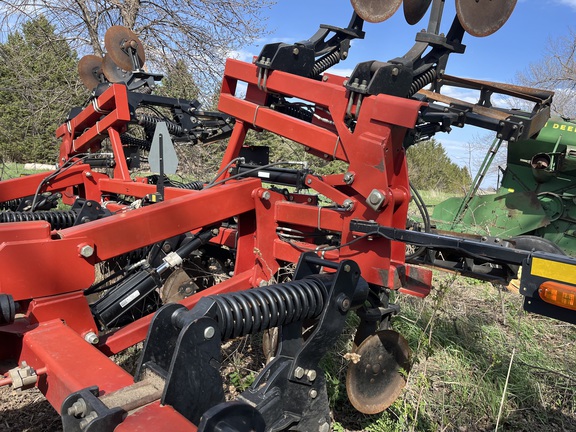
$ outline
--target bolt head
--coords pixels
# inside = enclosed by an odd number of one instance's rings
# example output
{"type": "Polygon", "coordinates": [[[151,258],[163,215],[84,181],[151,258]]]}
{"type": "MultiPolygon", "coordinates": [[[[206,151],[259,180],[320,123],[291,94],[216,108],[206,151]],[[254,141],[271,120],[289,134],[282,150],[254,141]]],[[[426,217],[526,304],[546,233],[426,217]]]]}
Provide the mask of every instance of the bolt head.
{"type": "Polygon", "coordinates": [[[94,332],[88,332],[84,337],[85,340],[89,343],[93,345],[95,345],[99,343],[99,339],[98,335],[94,332]]]}
{"type": "Polygon", "coordinates": [[[306,375],[309,381],[313,381],[315,380],[317,376],[317,372],[315,370],[311,369],[306,372],[306,375]]]}
{"type": "Polygon", "coordinates": [[[79,249],[79,252],[80,256],[87,258],[91,257],[94,253],[94,249],[92,246],[88,245],[84,244],[86,245],[82,245],[79,249]]]}
{"type": "Polygon", "coordinates": [[[301,367],[296,367],[294,371],[294,376],[299,379],[300,379],[304,376],[305,370],[301,367]]]}
{"type": "Polygon", "coordinates": [[[317,390],[313,389],[312,388],[309,392],[309,396],[313,399],[315,399],[318,395],[318,394],[317,390]]]}
{"type": "Polygon", "coordinates": [[[215,331],[214,327],[210,326],[204,330],[204,335],[205,339],[209,340],[210,339],[214,336],[215,332],[215,331]]]}

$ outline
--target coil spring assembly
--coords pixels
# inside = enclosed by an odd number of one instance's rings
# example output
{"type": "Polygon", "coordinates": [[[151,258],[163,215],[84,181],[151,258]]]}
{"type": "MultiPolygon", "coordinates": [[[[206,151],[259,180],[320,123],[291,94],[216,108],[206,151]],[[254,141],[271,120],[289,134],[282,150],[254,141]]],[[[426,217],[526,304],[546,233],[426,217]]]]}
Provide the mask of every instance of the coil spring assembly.
{"type": "Polygon", "coordinates": [[[316,76],[320,74],[331,67],[340,62],[341,56],[339,51],[336,51],[327,55],[316,61],[313,69],[311,75],[312,77],[316,76]]]}
{"type": "Polygon", "coordinates": [[[204,187],[204,182],[200,181],[192,181],[192,182],[184,184],[180,184],[176,186],[183,189],[196,190],[202,190],[204,187]]]}
{"type": "Polygon", "coordinates": [[[19,207],[23,200],[23,199],[19,198],[21,199],[16,199],[3,202],[0,203],[0,210],[3,210],[14,211],[19,207]]]}
{"type": "Polygon", "coordinates": [[[252,290],[208,297],[218,305],[217,320],[222,328],[222,340],[231,339],[265,330],[270,328],[317,317],[321,314],[327,295],[327,289],[321,280],[308,278],[281,284],[252,290]]]}
{"type": "Polygon", "coordinates": [[[138,114],[137,117],[138,123],[145,128],[151,129],[155,128],[156,124],[160,122],[165,122],[167,126],[168,131],[172,134],[178,136],[182,136],[184,133],[183,128],[179,125],[175,123],[162,118],[157,117],[144,114],[138,114]]]}
{"type": "Polygon", "coordinates": [[[410,97],[412,96],[425,86],[433,82],[437,75],[435,69],[430,69],[415,78],[410,87],[409,96],[410,97]]]}
{"type": "Polygon", "coordinates": [[[69,211],[48,211],[26,212],[13,212],[9,211],[0,213],[0,223],[32,221],[48,221],[52,229],[58,230],[72,227],[76,221],[77,217],[77,213],[71,210],[69,211]]]}
{"type": "Polygon", "coordinates": [[[135,146],[143,150],[150,150],[151,146],[151,141],[140,139],[128,134],[122,134],[121,136],[121,140],[124,145],[133,146],[135,146]]]}
{"type": "Polygon", "coordinates": [[[307,122],[311,122],[313,118],[313,114],[309,111],[300,107],[292,105],[286,104],[288,105],[277,105],[277,111],[290,116],[307,122]]]}

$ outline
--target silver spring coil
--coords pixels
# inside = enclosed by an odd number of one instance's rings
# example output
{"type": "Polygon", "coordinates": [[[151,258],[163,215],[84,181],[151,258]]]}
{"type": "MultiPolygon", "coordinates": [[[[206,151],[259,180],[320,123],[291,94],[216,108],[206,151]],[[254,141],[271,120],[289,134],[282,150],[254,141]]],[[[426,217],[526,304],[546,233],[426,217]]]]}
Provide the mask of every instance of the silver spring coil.
{"type": "Polygon", "coordinates": [[[313,278],[309,278],[276,285],[209,297],[218,305],[217,320],[220,325],[223,340],[233,339],[242,336],[255,333],[275,327],[317,317],[322,313],[327,297],[327,289],[322,281],[313,278]]]}

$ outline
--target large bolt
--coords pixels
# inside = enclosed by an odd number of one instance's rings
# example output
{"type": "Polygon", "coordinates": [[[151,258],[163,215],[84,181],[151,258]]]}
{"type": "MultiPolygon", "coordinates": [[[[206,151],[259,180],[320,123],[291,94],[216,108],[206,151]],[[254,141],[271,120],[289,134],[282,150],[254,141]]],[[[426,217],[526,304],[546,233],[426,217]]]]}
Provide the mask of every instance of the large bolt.
{"type": "Polygon", "coordinates": [[[309,381],[313,381],[315,380],[317,376],[317,372],[315,370],[311,369],[306,371],[306,375],[309,381]]]}
{"type": "Polygon", "coordinates": [[[369,202],[374,205],[379,205],[383,199],[383,195],[379,192],[378,191],[374,191],[370,194],[369,198],[369,202]]]}
{"type": "Polygon", "coordinates": [[[84,339],[89,343],[93,345],[95,345],[99,343],[99,339],[98,335],[94,332],[90,331],[84,336],[84,339]]]}
{"type": "Polygon", "coordinates": [[[82,398],[80,398],[70,406],[67,411],[68,415],[71,416],[79,417],[85,414],[87,407],[85,400],[82,398]]]}
{"type": "Polygon", "coordinates": [[[87,244],[84,244],[79,246],[79,253],[81,257],[87,258],[91,257],[94,253],[94,248],[91,246],[87,244]]]}
{"type": "Polygon", "coordinates": [[[79,425],[81,429],[85,429],[91,421],[97,418],[98,416],[98,414],[94,411],[92,411],[83,419],[79,422],[79,425]]]}
{"type": "Polygon", "coordinates": [[[343,179],[344,183],[348,184],[349,185],[353,183],[354,181],[354,173],[350,172],[346,172],[348,173],[345,173],[343,179]]]}
{"type": "Polygon", "coordinates": [[[304,375],[305,371],[302,367],[296,367],[294,371],[294,375],[297,379],[301,379],[304,375]]]}

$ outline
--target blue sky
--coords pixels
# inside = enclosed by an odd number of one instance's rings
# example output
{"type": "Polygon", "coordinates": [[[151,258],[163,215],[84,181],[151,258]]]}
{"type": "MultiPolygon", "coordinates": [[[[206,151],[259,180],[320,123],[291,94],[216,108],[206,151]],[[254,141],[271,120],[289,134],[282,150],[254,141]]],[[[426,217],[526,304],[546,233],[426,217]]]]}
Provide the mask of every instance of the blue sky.
{"type": "MultiPolygon", "coordinates": [[[[463,55],[451,55],[447,69],[448,74],[472,78],[514,83],[516,74],[544,56],[550,43],[560,37],[568,35],[571,27],[576,29],[576,0],[519,0],[509,21],[497,32],[481,39],[467,34],[463,42],[468,47],[463,55]]],[[[271,33],[256,44],[238,53],[241,59],[247,60],[258,53],[264,44],[276,41],[291,43],[309,38],[321,24],[346,26],[353,11],[349,0],[278,0],[268,13],[268,27],[271,33]]],[[[377,24],[365,23],[366,38],[354,42],[348,59],[330,71],[343,75],[349,74],[357,63],[370,60],[387,60],[403,55],[413,44],[416,33],[427,26],[428,14],[415,26],[407,25],[401,8],[387,21],[377,24]]],[[[461,165],[466,163],[468,159],[466,144],[484,133],[471,126],[461,130],[456,128],[452,133],[436,135],[453,160],[461,165]]],[[[441,30],[447,32],[455,13],[455,0],[447,0],[441,30]]]]}

